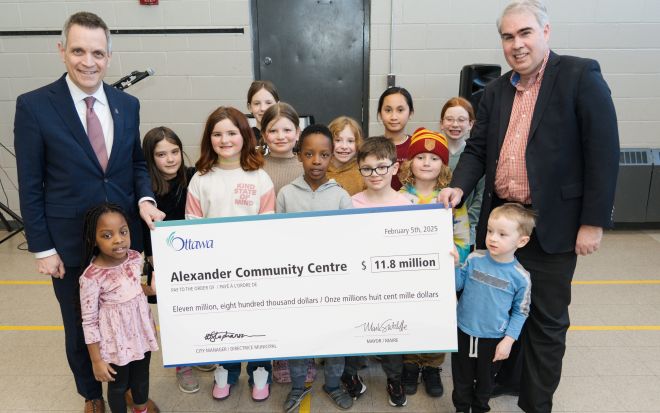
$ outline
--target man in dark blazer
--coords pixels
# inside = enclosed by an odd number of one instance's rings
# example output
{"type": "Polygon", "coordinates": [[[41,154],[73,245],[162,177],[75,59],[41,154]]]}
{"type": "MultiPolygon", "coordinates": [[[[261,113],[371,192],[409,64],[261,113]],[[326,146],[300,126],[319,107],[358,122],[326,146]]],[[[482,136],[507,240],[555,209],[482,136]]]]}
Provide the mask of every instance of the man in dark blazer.
{"type": "Polygon", "coordinates": [[[154,206],[150,180],[141,149],[139,131],[139,103],[137,99],[102,82],[111,57],[110,33],[102,19],[91,13],[81,12],[71,16],[65,25],[58,48],[68,72],[55,82],[17,98],[14,132],[21,208],[29,250],[35,254],[39,273],[51,275],[56,296],[59,302],[64,324],[67,358],[75,379],[78,392],[85,398],[85,411],[104,411],[101,384],[95,379],[83,334],[76,302],[79,276],[87,263],[81,263],[83,221],[85,213],[90,207],[106,201],[120,205],[128,213],[133,249],[142,249],[139,215],[153,228],[153,221],[162,219],[164,215],[154,206]],[[87,135],[91,127],[101,139],[105,156],[100,156],[87,135]],[[90,127],[85,99],[93,95],[92,106],[98,121],[90,127]]]}
{"type": "Polygon", "coordinates": [[[570,324],[568,311],[571,295],[571,283],[578,255],[587,255],[598,249],[604,227],[610,226],[618,167],[619,145],[616,115],[609,89],[601,74],[598,63],[593,60],[555,54],[548,47],[550,28],[545,8],[539,0],[522,0],[508,4],[497,23],[505,57],[513,70],[487,85],[478,108],[476,125],[456,168],[450,187],[441,192],[439,200],[447,205],[458,205],[464,194],[469,194],[481,177],[485,174],[485,189],[477,236],[477,248],[484,248],[488,217],[493,208],[505,202],[517,202],[537,211],[537,226],[528,245],[518,251],[517,258],[531,275],[532,287],[531,310],[520,340],[522,359],[522,374],[519,381],[519,405],[525,412],[548,412],[552,410],[552,397],[559,383],[567,329],[570,324]]]}

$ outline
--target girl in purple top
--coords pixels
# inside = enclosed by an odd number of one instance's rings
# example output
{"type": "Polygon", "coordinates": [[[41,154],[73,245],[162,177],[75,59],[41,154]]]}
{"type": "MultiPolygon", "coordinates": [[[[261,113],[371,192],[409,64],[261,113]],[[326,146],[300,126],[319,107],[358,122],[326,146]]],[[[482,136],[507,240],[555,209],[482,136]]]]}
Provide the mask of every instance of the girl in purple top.
{"type": "Polygon", "coordinates": [[[84,224],[84,262],[88,265],[79,278],[82,325],[92,364],[94,376],[99,381],[108,383],[107,397],[111,412],[126,412],[125,394],[130,388],[134,402],[133,413],[147,412],[149,385],[149,366],[151,351],[158,350],[155,324],[141,282],[143,260],[139,252],[130,249],[130,233],[126,217],[120,206],[105,203],[88,210],[84,224]]]}

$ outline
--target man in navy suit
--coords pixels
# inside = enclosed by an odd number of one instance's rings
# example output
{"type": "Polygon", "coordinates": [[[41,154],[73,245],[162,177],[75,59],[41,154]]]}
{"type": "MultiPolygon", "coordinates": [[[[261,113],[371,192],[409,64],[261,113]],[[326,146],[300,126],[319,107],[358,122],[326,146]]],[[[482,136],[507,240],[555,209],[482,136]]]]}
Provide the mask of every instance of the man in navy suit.
{"type": "Polygon", "coordinates": [[[599,64],[594,60],[554,54],[549,47],[550,26],[545,6],[538,0],[518,0],[506,5],[498,24],[504,55],[512,70],[486,86],[477,111],[477,121],[455,171],[450,187],[440,192],[439,200],[447,205],[458,205],[464,194],[469,194],[481,177],[485,175],[485,189],[477,237],[477,246],[483,249],[489,214],[493,208],[505,202],[517,202],[538,212],[537,225],[529,243],[515,254],[531,276],[532,290],[530,314],[520,338],[522,376],[510,382],[509,392],[519,392],[518,404],[525,412],[551,412],[553,393],[559,384],[567,330],[570,324],[568,311],[571,295],[571,283],[578,255],[588,255],[599,248],[604,227],[610,226],[618,167],[619,145],[616,115],[609,89],[601,74],[599,64]]]}
{"type": "Polygon", "coordinates": [[[140,146],[139,125],[139,103],[137,99],[102,82],[111,58],[111,42],[108,28],[101,18],[91,13],[81,12],[71,16],[65,24],[58,49],[68,72],[55,82],[17,97],[14,129],[21,210],[29,249],[36,257],[38,272],[51,276],[56,296],[60,305],[65,331],[66,354],[74,377],[78,393],[85,398],[85,411],[104,411],[101,383],[96,381],[85,342],[76,303],[79,275],[87,263],[81,263],[82,243],[82,225],[85,212],[92,206],[107,201],[120,205],[128,213],[133,249],[141,249],[140,215],[153,229],[153,222],[165,216],[154,204],[150,180],[140,146]],[[90,141],[85,98],[92,96],[93,111],[98,119],[93,127],[105,152],[103,159],[90,141]]]}

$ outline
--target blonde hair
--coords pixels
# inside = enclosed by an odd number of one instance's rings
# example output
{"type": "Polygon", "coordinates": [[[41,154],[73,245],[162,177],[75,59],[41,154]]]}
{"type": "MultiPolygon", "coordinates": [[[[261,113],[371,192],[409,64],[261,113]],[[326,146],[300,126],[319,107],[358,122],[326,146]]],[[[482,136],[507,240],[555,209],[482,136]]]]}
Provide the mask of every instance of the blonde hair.
{"type": "Polygon", "coordinates": [[[356,145],[356,154],[362,145],[363,141],[363,135],[362,130],[360,126],[356,120],[347,116],[340,116],[331,121],[328,127],[332,134],[333,139],[338,136],[341,131],[342,131],[347,125],[354,135],[356,139],[355,143],[356,145]]]}
{"type": "MultiPolygon", "coordinates": [[[[411,166],[414,158],[413,159],[407,160],[403,162],[398,173],[398,176],[403,186],[408,185],[415,186],[415,178],[413,174],[411,166]]],[[[452,172],[448,165],[443,164],[441,167],[440,172],[437,178],[434,186],[434,190],[439,190],[444,188],[448,186],[451,180],[452,176],[452,172]]]]}
{"type": "Polygon", "coordinates": [[[513,203],[506,203],[492,210],[489,218],[495,218],[502,217],[518,223],[518,231],[523,235],[530,236],[534,228],[537,215],[533,210],[528,209],[517,203],[513,203]]]}

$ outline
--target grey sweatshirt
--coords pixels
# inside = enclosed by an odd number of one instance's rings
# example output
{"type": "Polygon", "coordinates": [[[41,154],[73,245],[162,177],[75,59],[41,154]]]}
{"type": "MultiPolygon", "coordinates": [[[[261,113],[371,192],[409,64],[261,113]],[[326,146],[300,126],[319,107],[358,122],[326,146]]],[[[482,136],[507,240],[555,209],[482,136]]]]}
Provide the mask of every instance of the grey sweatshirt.
{"type": "Polygon", "coordinates": [[[346,209],[353,207],[351,199],[348,193],[332,179],[322,185],[314,192],[301,175],[289,184],[284,186],[277,195],[276,208],[276,213],[284,213],[314,211],[346,209]]]}

